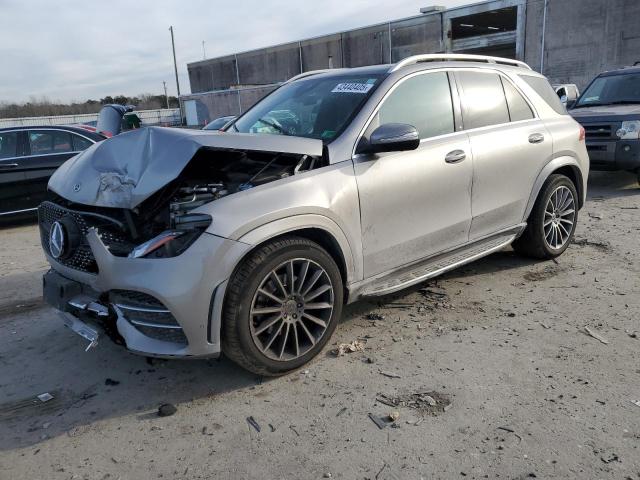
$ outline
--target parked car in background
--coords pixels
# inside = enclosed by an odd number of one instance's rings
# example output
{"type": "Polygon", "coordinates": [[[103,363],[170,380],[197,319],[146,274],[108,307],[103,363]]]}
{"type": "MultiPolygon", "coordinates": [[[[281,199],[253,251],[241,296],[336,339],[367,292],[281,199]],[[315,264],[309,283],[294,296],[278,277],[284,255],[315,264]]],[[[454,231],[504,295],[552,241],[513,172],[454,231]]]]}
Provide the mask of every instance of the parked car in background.
{"type": "Polygon", "coordinates": [[[561,101],[566,107],[573,105],[578,98],[580,94],[577,85],[573,84],[554,84],[553,87],[561,101]]]}
{"type": "Polygon", "coordinates": [[[231,122],[237,118],[236,116],[224,116],[216,119],[212,121],[206,125],[201,129],[205,130],[221,130],[231,122]]]}
{"type": "Polygon", "coordinates": [[[95,143],[105,139],[102,135],[78,127],[64,126],[27,126],[0,129],[0,217],[14,216],[35,211],[40,203],[45,200],[47,193],[47,184],[52,173],[69,158],[86,149],[95,143]]]}
{"type": "Polygon", "coordinates": [[[640,183],[640,66],[605,72],[597,76],[584,91],[570,111],[571,115],[585,128],[587,148],[591,162],[591,168],[595,170],[624,170],[636,173],[640,183]]]}
{"type": "Polygon", "coordinates": [[[48,184],[55,198],[39,206],[41,241],[51,269],[44,277],[44,299],[62,312],[66,325],[92,343],[98,339],[97,323],[131,350],[143,355],[176,358],[218,356],[221,352],[250,371],[263,375],[279,375],[303,365],[323,350],[338,324],[343,305],[359,298],[393,293],[512,245],[517,252],[542,260],[560,256],[571,242],[585,198],[588,162],[583,129],[568,115],[547,79],[521,62],[500,58],[445,54],[412,56],[396,64],[305,73],[286,82],[225,128],[224,136],[203,131],[149,127],[116,137],[80,155],[59,169],[48,184]]]}

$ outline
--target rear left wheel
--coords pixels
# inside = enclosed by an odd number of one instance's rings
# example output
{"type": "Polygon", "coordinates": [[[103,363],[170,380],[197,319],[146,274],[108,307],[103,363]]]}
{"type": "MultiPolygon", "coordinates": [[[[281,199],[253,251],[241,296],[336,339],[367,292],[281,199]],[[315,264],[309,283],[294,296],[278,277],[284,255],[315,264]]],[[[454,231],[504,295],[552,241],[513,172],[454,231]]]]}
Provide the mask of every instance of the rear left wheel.
{"type": "Polygon", "coordinates": [[[240,266],[230,280],[225,303],[222,346],[224,354],[248,370],[261,375],[278,375],[300,367],[317,355],[327,343],[335,328],[341,312],[343,297],[340,271],[332,258],[318,245],[306,239],[294,237],[286,237],[266,244],[250,255],[240,266]]]}
{"type": "Polygon", "coordinates": [[[562,254],[571,242],[576,228],[578,216],[578,197],[576,189],[572,181],[566,176],[559,174],[554,174],[549,177],[543,186],[535,203],[527,223],[527,227],[521,236],[512,245],[517,252],[537,258],[546,259],[554,258],[562,254]]]}

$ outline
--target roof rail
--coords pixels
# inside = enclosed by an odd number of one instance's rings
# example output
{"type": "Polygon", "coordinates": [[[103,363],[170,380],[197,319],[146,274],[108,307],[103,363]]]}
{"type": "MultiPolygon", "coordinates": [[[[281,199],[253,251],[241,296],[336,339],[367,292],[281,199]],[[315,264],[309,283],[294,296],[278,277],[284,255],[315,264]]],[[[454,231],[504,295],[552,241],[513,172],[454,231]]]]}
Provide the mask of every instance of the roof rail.
{"type": "Polygon", "coordinates": [[[311,76],[324,73],[345,70],[344,68],[335,68],[331,69],[321,69],[304,72],[295,76],[284,82],[285,84],[311,76]]]}
{"type": "Polygon", "coordinates": [[[453,61],[480,62],[513,66],[524,68],[532,70],[530,66],[521,61],[508,59],[507,58],[466,54],[424,54],[420,55],[411,56],[402,60],[390,68],[389,73],[397,71],[406,66],[424,62],[453,61]]]}

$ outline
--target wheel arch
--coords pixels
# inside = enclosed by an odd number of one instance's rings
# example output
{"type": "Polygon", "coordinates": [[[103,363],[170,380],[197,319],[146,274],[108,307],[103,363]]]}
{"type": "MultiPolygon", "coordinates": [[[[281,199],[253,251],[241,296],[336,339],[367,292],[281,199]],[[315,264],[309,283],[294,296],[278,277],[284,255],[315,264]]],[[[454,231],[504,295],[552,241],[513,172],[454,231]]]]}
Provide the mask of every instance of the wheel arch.
{"type": "Polygon", "coordinates": [[[341,228],[333,220],[320,215],[313,214],[309,215],[298,215],[278,220],[261,226],[245,234],[238,240],[252,246],[237,263],[239,266],[246,257],[266,243],[280,238],[284,236],[297,236],[313,241],[321,246],[334,260],[338,266],[345,286],[360,279],[362,267],[355,254],[352,244],[341,228]]]}
{"type": "Polygon", "coordinates": [[[553,160],[546,165],[538,175],[535,182],[528,201],[523,220],[526,221],[530,215],[536,200],[544,184],[549,177],[554,174],[561,174],[566,176],[573,182],[578,194],[578,208],[582,208],[584,203],[585,191],[583,176],[579,165],[575,159],[571,157],[561,157],[553,160]]]}

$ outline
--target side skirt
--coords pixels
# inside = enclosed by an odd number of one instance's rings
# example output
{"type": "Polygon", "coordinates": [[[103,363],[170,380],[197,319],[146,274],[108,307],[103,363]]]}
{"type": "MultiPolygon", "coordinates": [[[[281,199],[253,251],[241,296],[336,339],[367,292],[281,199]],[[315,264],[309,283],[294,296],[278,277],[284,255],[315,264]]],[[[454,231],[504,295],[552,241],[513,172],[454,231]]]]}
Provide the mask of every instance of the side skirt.
{"type": "Polygon", "coordinates": [[[522,232],[527,224],[521,224],[514,227],[455,249],[441,253],[420,261],[354,284],[350,287],[349,303],[363,297],[387,295],[419,283],[471,262],[495,252],[511,244],[522,232]]]}

